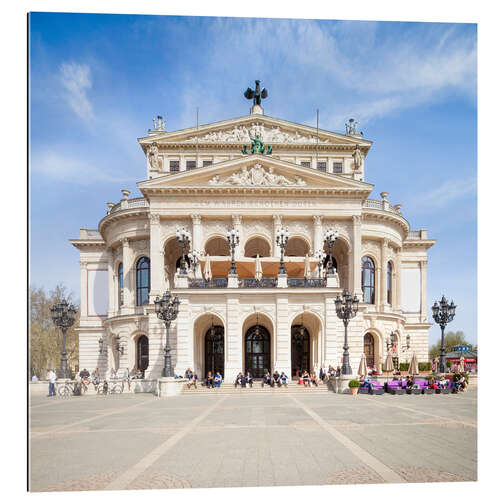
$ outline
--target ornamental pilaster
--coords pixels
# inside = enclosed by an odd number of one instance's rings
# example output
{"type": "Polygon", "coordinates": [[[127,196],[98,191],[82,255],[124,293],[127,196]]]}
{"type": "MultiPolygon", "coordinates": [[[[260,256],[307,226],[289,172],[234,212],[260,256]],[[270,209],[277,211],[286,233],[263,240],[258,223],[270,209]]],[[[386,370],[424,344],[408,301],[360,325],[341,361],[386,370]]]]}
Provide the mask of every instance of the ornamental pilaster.
{"type": "Polygon", "coordinates": [[[114,256],[112,248],[108,248],[106,253],[107,255],[108,286],[108,317],[114,316],[116,309],[116,301],[117,289],[115,286],[114,263],[114,256]]]}
{"type": "Polygon", "coordinates": [[[383,307],[383,309],[387,308],[388,306],[387,296],[388,292],[387,287],[387,267],[388,245],[388,241],[385,237],[382,241],[381,250],[381,298],[380,303],[383,307]]]}
{"type": "Polygon", "coordinates": [[[313,249],[315,254],[323,248],[322,231],[322,222],[323,216],[319,215],[313,215],[313,249]]]}
{"type": "Polygon", "coordinates": [[[199,252],[203,249],[201,248],[202,242],[202,237],[201,214],[191,214],[192,224],[192,249],[199,252]]]}
{"type": "Polygon", "coordinates": [[[362,219],[360,215],[353,215],[352,220],[353,248],[351,262],[351,289],[360,299],[362,295],[361,282],[361,264],[362,242],[362,238],[361,229],[362,219]]]}
{"type": "Polygon", "coordinates": [[[125,314],[132,313],[133,309],[133,283],[132,279],[133,271],[133,265],[132,252],[130,248],[129,240],[127,237],[120,240],[122,247],[123,263],[122,261],[123,271],[123,303],[122,312],[125,314]]]}
{"type": "Polygon", "coordinates": [[[164,282],[163,277],[163,269],[164,265],[162,255],[162,251],[160,227],[160,215],[156,213],[152,213],[149,215],[150,221],[150,277],[151,282],[150,291],[150,302],[153,301],[155,296],[161,295],[164,282]]]}
{"type": "Polygon", "coordinates": [[[426,295],[427,283],[427,261],[420,261],[421,279],[421,297],[420,304],[421,302],[420,319],[421,323],[426,321],[426,299],[427,293],[426,295]]]}
{"type": "Polygon", "coordinates": [[[87,262],[80,262],[81,272],[81,277],[80,284],[81,282],[80,301],[80,306],[81,316],[88,316],[87,305],[87,262]]]}

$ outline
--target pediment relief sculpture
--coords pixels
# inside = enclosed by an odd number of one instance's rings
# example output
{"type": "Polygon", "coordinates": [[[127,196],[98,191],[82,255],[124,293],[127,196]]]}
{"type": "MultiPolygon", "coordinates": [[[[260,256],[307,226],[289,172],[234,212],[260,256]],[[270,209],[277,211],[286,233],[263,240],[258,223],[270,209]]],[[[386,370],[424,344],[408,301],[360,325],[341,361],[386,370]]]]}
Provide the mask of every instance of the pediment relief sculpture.
{"type": "MultiPolygon", "coordinates": [[[[240,126],[236,126],[229,130],[219,131],[215,131],[205,134],[197,139],[201,142],[233,142],[238,143],[251,141],[255,137],[259,137],[263,142],[270,143],[294,143],[303,144],[316,143],[316,136],[310,135],[306,136],[301,134],[297,131],[293,133],[286,132],[277,126],[270,128],[263,125],[254,124],[250,127],[240,126]]],[[[195,142],[197,137],[190,137],[186,142],[195,142]]],[[[321,144],[327,144],[330,142],[324,139],[317,141],[321,144]]]]}
{"type": "Polygon", "coordinates": [[[248,186],[306,186],[306,182],[301,177],[295,174],[293,181],[284,176],[274,173],[274,168],[269,166],[268,171],[259,164],[255,164],[250,170],[245,166],[241,167],[240,172],[235,172],[230,176],[222,180],[218,174],[208,181],[208,185],[225,185],[248,186]]]}

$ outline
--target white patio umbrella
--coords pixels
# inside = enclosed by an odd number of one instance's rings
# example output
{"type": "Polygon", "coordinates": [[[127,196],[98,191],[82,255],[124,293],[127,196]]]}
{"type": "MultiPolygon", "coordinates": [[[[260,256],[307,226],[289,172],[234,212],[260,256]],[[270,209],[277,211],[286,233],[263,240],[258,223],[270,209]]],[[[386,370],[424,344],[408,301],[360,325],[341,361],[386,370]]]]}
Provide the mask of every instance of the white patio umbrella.
{"type": "Polygon", "coordinates": [[[412,376],[420,374],[419,373],[417,356],[415,352],[413,352],[413,353],[409,368],[409,375],[413,375],[412,376]]]}
{"type": "Polygon", "coordinates": [[[384,371],[388,372],[392,372],[394,369],[392,355],[391,353],[388,353],[384,364],[384,371]]]}
{"type": "Polygon", "coordinates": [[[366,360],[366,357],[364,353],[362,353],[362,354],[358,370],[358,375],[363,377],[367,377],[366,376],[368,372],[366,360]]]}
{"type": "Polygon", "coordinates": [[[311,278],[310,261],[308,253],[305,257],[304,264],[304,277],[307,279],[305,280],[310,280],[311,278]]]}
{"type": "Polygon", "coordinates": [[[259,281],[262,279],[263,272],[262,274],[262,267],[260,257],[258,253],[255,262],[255,278],[258,282],[259,281]]]}
{"type": "Polygon", "coordinates": [[[205,278],[205,280],[210,281],[212,278],[211,266],[210,261],[210,256],[208,253],[206,256],[204,272],[205,278]]]}
{"type": "Polygon", "coordinates": [[[463,355],[461,355],[459,363],[458,371],[461,373],[464,373],[465,371],[465,360],[463,355]]]}

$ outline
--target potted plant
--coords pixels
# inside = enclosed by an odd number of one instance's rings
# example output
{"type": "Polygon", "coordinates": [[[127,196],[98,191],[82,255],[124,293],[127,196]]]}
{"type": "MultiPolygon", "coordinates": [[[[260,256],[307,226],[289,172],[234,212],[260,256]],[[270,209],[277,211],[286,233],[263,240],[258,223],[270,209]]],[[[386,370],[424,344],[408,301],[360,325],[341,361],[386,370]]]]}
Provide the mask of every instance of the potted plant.
{"type": "Polygon", "coordinates": [[[352,395],[356,395],[358,392],[359,388],[361,384],[359,380],[355,379],[353,379],[349,381],[349,384],[348,384],[352,395]]]}

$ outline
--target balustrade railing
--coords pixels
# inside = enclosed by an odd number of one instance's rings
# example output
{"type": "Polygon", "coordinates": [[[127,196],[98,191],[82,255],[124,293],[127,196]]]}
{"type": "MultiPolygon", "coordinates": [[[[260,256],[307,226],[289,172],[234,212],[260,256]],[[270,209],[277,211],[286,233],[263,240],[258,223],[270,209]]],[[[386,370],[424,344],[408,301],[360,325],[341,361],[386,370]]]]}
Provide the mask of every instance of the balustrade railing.
{"type": "Polygon", "coordinates": [[[188,288],[198,288],[202,289],[209,288],[227,288],[228,284],[228,278],[212,278],[211,280],[207,280],[203,278],[193,278],[188,280],[188,288]]]}
{"type": "Polygon", "coordinates": [[[257,281],[255,278],[241,278],[239,281],[239,287],[244,288],[273,288],[277,287],[277,278],[264,277],[257,281]]]}
{"type": "Polygon", "coordinates": [[[288,278],[287,283],[288,287],[302,287],[307,288],[326,287],[326,278],[312,278],[308,279],[304,278],[288,278]]]}

